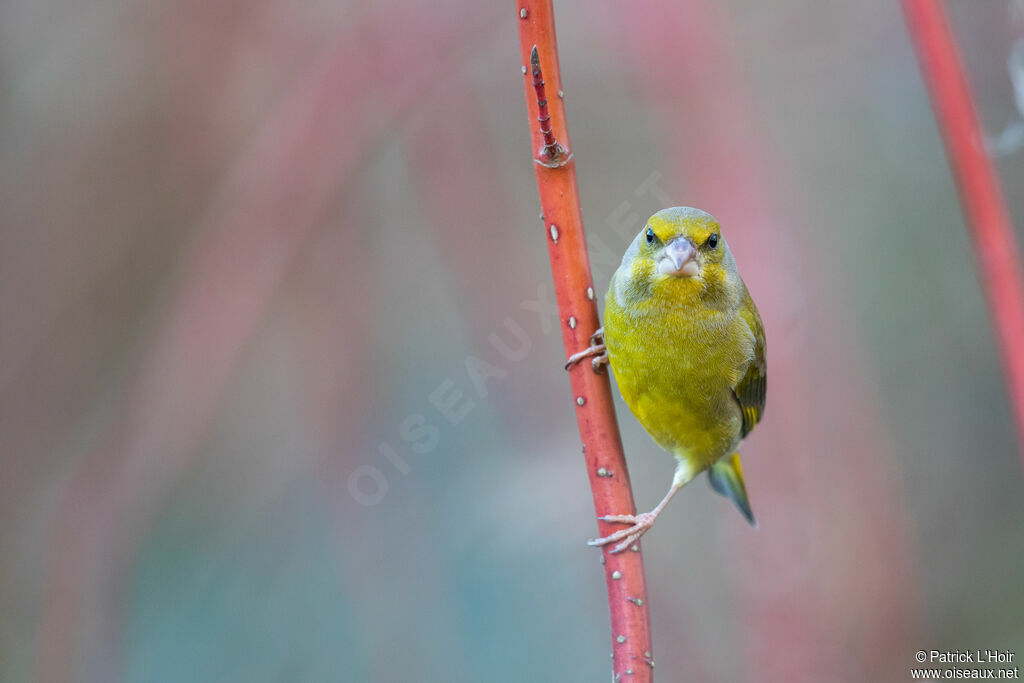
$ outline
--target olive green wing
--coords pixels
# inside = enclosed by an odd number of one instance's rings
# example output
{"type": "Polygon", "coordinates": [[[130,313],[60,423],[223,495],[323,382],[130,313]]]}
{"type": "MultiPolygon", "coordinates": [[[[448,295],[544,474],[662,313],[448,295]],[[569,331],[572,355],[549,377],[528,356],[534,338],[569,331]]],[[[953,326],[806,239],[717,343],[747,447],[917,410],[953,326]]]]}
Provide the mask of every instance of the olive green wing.
{"type": "Polygon", "coordinates": [[[739,313],[755,336],[754,358],[748,366],[745,373],[733,390],[741,409],[742,418],[741,437],[746,437],[763,416],[766,402],[766,347],[764,327],[759,313],[748,291],[744,285],[744,295],[739,313]]]}

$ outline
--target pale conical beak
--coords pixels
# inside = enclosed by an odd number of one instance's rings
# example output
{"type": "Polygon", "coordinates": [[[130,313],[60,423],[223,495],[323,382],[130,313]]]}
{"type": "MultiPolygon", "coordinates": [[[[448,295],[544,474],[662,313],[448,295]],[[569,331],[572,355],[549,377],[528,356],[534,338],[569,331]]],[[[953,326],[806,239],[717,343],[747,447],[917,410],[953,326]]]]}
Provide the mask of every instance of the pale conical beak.
{"type": "Polygon", "coordinates": [[[658,264],[659,273],[681,277],[693,277],[699,273],[699,265],[697,261],[697,252],[691,242],[685,238],[679,237],[665,245],[662,256],[658,264]]]}

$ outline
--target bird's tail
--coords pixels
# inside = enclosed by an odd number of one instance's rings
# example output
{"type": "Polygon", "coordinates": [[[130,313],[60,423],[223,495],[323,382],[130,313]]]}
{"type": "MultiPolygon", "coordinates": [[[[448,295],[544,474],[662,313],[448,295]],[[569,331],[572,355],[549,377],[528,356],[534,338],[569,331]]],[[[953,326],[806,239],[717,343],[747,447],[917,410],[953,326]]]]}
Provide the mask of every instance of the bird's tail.
{"type": "Polygon", "coordinates": [[[710,485],[716,492],[732,501],[750,524],[754,527],[758,526],[750,505],[743,478],[739,454],[735,453],[731,457],[723,458],[711,466],[707,471],[710,485]]]}

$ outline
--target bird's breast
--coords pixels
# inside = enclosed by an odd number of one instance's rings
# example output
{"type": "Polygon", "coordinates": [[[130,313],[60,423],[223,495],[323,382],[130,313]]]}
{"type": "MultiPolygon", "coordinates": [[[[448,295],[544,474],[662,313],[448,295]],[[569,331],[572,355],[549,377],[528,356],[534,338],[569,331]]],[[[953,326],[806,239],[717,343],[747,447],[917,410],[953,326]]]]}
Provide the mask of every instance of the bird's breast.
{"type": "Polygon", "coordinates": [[[606,310],[605,337],[611,364],[619,389],[632,412],[659,445],[682,458],[694,458],[702,470],[737,446],[742,416],[731,389],[739,380],[739,369],[745,366],[752,354],[752,345],[736,332],[735,313],[688,309],[682,306],[666,310],[652,310],[640,315],[625,311],[610,301],[606,310]]]}

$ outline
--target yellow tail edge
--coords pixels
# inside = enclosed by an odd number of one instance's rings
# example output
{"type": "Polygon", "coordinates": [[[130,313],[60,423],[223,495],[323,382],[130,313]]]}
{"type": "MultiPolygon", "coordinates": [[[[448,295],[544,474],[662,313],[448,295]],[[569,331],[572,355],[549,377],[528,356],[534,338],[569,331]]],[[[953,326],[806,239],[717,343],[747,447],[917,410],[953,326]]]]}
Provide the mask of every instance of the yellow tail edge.
{"type": "Polygon", "coordinates": [[[754,528],[759,527],[751,508],[743,477],[739,453],[737,452],[730,457],[723,458],[714,464],[707,470],[709,483],[714,491],[732,501],[745,518],[754,528]]]}

